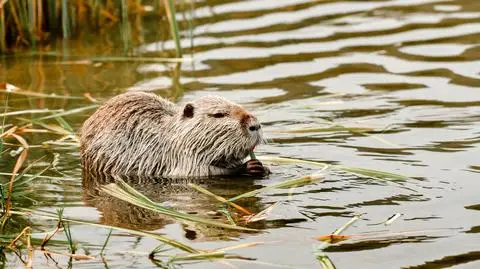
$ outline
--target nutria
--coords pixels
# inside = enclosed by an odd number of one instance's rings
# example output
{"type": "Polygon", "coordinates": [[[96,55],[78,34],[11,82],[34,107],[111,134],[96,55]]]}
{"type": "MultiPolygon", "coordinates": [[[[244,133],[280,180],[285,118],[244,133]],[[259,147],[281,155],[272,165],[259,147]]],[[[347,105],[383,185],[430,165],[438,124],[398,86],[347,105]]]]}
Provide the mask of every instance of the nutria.
{"type": "Polygon", "coordinates": [[[138,92],[128,92],[112,98],[97,110],[84,124],[80,131],[81,153],[83,167],[87,172],[129,175],[168,177],[180,177],[247,174],[254,175],[266,175],[269,171],[258,160],[253,159],[245,163],[243,161],[254,147],[263,141],[260,123],[254,116],[238,105],[218,96],[206,96],[180,107],[152,93],[138,92]]]}

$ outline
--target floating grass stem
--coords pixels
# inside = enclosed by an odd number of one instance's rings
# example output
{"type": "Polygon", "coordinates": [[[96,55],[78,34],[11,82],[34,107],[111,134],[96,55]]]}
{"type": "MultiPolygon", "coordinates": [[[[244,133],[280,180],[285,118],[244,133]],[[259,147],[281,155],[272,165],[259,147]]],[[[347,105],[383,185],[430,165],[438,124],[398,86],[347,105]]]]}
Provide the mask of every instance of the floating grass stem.
{"type": "Polygon", "coordinates": [[[375,179],[384,180],[390,180],[405,181],[411,179],[410,177],[405,176],[398,174],[376,170],[357,167],[346,166],[342,165],[333,165],[332,168],[351,173],[360,176],[362,176],[375,179]]]}
{"type": "Polygon", "coordinates": [[[113,229],[112,228],[109,230],[109,234],[108,234],[104,243],[100,252],[100,255],[103,256],[103,253],[107,245],[112,233],[113,229]]]}
{"type": "Polygon", "coordinates": [[[336,126],[331,126],[320,128],[309,128],[292,130],[280,131],[277,133],[286,133],[297,134],[314,133],[335,132],[340,132],[345,131],[355,133],[361,133],[370,132],[374,130],[373,128],[349,127],[347,127],[339,125],[334,125],[336,126]]]}
{"type": "Polygon", "coordinates": [[[356,167],[341,165],[333,165],[316,161],[296,159],[294,158],[279,157],[267,156],[262,156],[258,159],[268,162],[280,163],[301,164],[312,165],[322,167],[323,170],[329,168],[340,171],[345,172],[359,176],[375,179],[381,180],[404,181],[408,180],[412,180],[412,178],[407,176],[402,175],[378,170],[356,167]]]}
{"type": "MultiPolygon", "coordinates": [[[[336,267],[327,255],[323,253],[323,250],[329,246],[330,246],[330,242],[323,242],[321,245],[314,250],[317,260],[321,265],[323,269],[335,269],[336,267]]],[[[333,237],[338,236],[342,233],[357,221],[361,218],[361,215],[356,215],[353,217],[346,223],[342,226],[336,229],[331,235],[333,237]]]]}
{"type": "MultiPolygon", "coordinates": [[[[333,237],[341,235],[342,233],[357,221],[361,218],[361,215],[354,215],[350,220],[340,227],[338,228],[331,234],[333,237]]],[[[321,252],[324,249],[331,245],[327,240],[326,242],[324,242],[317,248],[317,252],[321,252]]]]}
{"type": "Polygon", "coordinates": [[[233,202],[244,198],[256,196],[258,194],[267,190],[276,189],[289,188],[293,186],[300,186],[302,185],[314,183],[319,181],[323,178],[322,177],[321,175],[307,175],[309,176],[305,176],[298,178],[274,184],[255,190],[239,195],[228,200],[228,202],[233,202]]]}
{"type": "Polygon", "coordinates": [[[189,183],[188,186],[189,186],[200,192],[205,194],[214,198],[218,201],[225,203],[235,208],[243,213],[247,215],[249,215],[253,214],[246,209],[232,202],[228,201],[228,200],[209,191],[195,184],[191,183],[189,183]]]}
{"type": "Polygon", "coordinates": [[[317,262],[318,260],[323,269],[336,269],[335,265],[333,263],[327,255],[318,255],[317,258],[317,262]]]}
{"type": "Polygon", "coordinates": [[[181,255],[176,255],[171,258],[168,263],[168,264],[172,264],[173,262],[184,261],[195,261],[202,260],[221,259],[226,257],[226,256],[225,252],[221,251],[217,251],[215,252],[211,252],[195,254],[181,255]]]}

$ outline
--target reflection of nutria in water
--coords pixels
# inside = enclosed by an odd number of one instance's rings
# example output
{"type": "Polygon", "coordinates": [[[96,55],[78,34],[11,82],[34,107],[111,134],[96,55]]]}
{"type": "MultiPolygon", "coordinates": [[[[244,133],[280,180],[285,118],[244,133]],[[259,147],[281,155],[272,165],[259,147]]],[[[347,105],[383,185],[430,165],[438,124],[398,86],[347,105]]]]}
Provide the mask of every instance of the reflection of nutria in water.
{"type": "MultiPolygon", "coordinates": [[[[210,197],[195,190],[186,184],[194,183],[215,193],[227,199],[251,190],[253,181],[247,178],[240,180],[232,178],[198,179],[160,179],[133,177],[120,177],[131,186],[154,201],[173,209],[184,213],[193,214],[198,217],[214,219],[228,224],[226,217],[217,212],[219,203],[210,197]]],[[[136,206],[107,194],[99,190],[100,185],[116,181],[112,178],[103,176],[98,178],[84,178],[83,195],[86,205],[97,208],[101,215],[100,223],[108,225],[138,230],[152,231],[161,229],[166,225],[182,221],[145,209],[136,206]]],[[[209,240],[240,236],[240,231],[224,229],[192,222],[184,222],[182,226],[186,238],[193,240],[209,240]]],[[[248,198],[245,208],[255,213],[261,211],[257,198],[248,198]]],[[[250,227],[261,229],[265,223],[261,222],[250,227]]],[[[84,173],[84,177],[91,177],[91,173],[84,173]]],[[[238,212],[232,209],[232,213],[238,212]]]]}
{"type": "Polygon", "coordinates": [[[240,106],[221,97],[211,96],[204,97],[180,107],[154,94],[139,92],[130,92],[114,97],[96,111],[83,125],[80,136],[83,167],[88,171],[125,175],[155,176],[169,177],[227,175],[244,174],[263,175],[269,172],[258,160],[243,161],[254,147],[263,141],[261,126],[255,117],[240,106]]]}

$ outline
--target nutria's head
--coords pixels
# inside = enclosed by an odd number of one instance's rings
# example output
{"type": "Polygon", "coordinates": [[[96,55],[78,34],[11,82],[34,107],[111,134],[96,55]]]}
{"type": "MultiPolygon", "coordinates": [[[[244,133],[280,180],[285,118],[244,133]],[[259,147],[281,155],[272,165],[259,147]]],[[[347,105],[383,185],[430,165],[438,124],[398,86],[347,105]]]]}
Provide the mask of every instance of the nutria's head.
{"type": "Polygon", "coordinates": [[[182,147],[186,153],[201,159],[201,162],[207,163],[216,166],[229,168],[238,166],[242,161],[254,147],[263,141],[261,126],[256,117],[251,114],[239,105],[217,96],[206,96],[184,105],[179,113],[177,130],[181,139],[184,143],[182,147]]]}

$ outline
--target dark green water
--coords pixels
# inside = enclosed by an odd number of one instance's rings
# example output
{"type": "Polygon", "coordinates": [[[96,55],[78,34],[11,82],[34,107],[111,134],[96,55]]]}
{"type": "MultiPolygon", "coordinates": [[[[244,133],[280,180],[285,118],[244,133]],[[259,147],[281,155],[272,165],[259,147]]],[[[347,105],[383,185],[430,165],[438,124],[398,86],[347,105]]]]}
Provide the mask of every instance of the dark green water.
{"type": "MultiPolygon", "coordinates": [[[[228,232],[200,226],[182,224],[105,197],[92,197],[82,187],[78,145],[74,143],[44,143],[60,139],[58,135],[37,133],[24,136],[33,147],[29,152],[28,162],[46,156],[37,165],[36,171],[55,160],[55,167],[45,173],[57,179],[38,179],[30,185],[30,195],[18,199],[14,205],[55,212],[56,208],[65,207],[65,215],[110,225],[155,231],[200,249],[212,249],[252,242],[262,242],[266,244],[230,251],[256,261],[203,262],[186,264],[183,268],[320,268],[312,250],[322,244],[314,237],[331,233],[356,214],[363,213],[363,218],[344,233],[359,235],[350,240],[330,246],[325,251],[337,268],[480,268],[480,123],[480,2],[475,0],[318,1],[284,0],[259,0],[255,1],[204,1],[196,3],[192,12],[186,9],[185,16],[193,15],[193,39],[189,37],[188,22],[180,16],[185,38],[181,44],[192,61],[176,64],[134,61],[81,61],[93,56],[112,55],[122,56],[124,51],[139,57],[162,57],[174,55],[173,44],[157,21],[147,18],[133,27],[142,37],[127,44],[113,31],[100,37],[58,46],[56,56],[20,56],[1,59],[0,80],[27,90],[47,94],[82,96],[87,93],[101,102],[123,91],[148,90],[182,103],[207,94],[220,95],[239,103],[255,113],[262,123],[269,143],[256,148],[257,156],[274,155],[381,170],[416,177],[404,182],[381,181],[327,170],[323,182],[290,190],[271,191],[238,203],[257,212],[276,202],[280,202],[266,220],[252,226],[263,231],[259,233],[228,232]],[[350,127],[373,128],[368,135],[343,131],[300,131],[307,128],[328,127],[324,119],[350,127]],[[380,224],[395,213],[404,214],[389,226],[380,224]]],[[[73,262],[73,268],[155,268],[147,254],[159,244],[154,239],[115,232],[109,242],[105,263],[97,256],[109,230],[89,226],[72,224],[72,235],[75,240],[96,245],[84,247],[96,260],[73,262]]],[[[134,187],[165,204],[187,212],[205,215],[216,209],[216,202],[180,184],[141,183],[134,187]]],[[[204,180],[199,183],[213,192],[228,197],[266,185],[317,172],[319,168],[306,165],[269,165],[274,174],[263,180],[229,179],[204,180]]],[[[8,111],[44,108],[55,109],[74,109],[92,105],[87,99],[41,98],[9,94],[8,111]]],[[[36,232],[52,231],[56,221],[16,217],[9,227],[10,232],[19,232],[27,224],[36,232]]],[[[11,172],[15,159],[8,154],[16,145],[7,144],[0,165],[1,172],[11,172]]],[[[93,109],[63,117],[77,130],[93,109]]],[[[57,267],[54,262],[35,251],[34,268],[57,267]]],[[[14,268],[24,266],[15,255],[9,253],[7,267],[14,268]]],[[[59,267],[67,267],[67,258],[54,255],[59,267]]],[[[8,116],[5,123],[19,124],[18,116],[8,116]]],[[[37,118],[46,114],[27,114],[20,117],[37,118]]],[[[6,95],[1,92],[0,99],[3,111],[6,95]]],[[[58,251],[67,251],[66,247],[51,248],[58,251]]]]}

